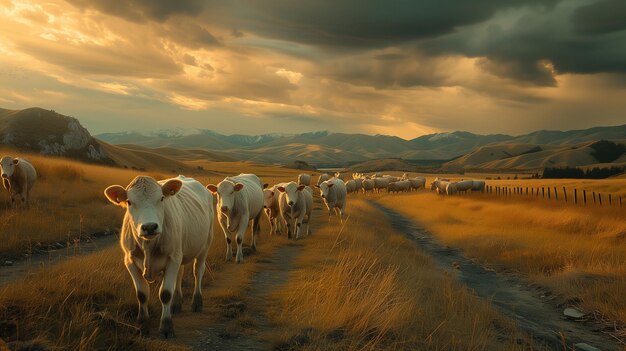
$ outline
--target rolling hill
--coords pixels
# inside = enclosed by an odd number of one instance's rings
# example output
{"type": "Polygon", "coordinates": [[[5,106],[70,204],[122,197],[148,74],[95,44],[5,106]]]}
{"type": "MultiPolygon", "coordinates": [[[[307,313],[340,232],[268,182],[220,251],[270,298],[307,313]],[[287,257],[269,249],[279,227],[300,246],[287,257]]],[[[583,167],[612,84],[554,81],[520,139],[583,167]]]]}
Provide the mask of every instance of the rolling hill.
{"type": "MultiPolygon", "coordinates": [[[[121,167],[147,170],[162,169],[168,169],[175,172],[192,170],[191,166],[174,157],[175,152],[156,151],[135,146],[127,147],[109,144],[93,137],[80,123],[77,119],[59,114],[54,111],[40,108],[29,108],[22,110],[14,110],[0,109],[0,146],[4,146],[12,150],[77,159],[81,161],[100,164],[115,165],[121,167]]],[[[207,159],[210,153],[203,151],[191,152],[187,154],[200,158],[207,159]]],[[[179,155],[185,151],[178,151],[179,155]]],[[[220,160],[227,159],[215,157],[220,160]]]]}

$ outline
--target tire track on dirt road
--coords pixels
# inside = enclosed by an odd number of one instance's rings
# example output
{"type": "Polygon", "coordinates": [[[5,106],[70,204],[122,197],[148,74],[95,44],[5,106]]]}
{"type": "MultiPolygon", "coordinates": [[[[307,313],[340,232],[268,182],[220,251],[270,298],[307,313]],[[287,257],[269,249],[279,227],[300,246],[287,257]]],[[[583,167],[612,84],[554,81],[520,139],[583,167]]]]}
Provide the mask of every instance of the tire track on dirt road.
{"type": "Polygon", "coordinates": [[[430,256],[445,270],[449,270],[454,267],[458,267],[455,275],[458,281],[469,287],[479,296],[489,301],[504,315],[517,321],[520,327],[535,338],[544,342],[547,346],[556,350],[563,350],[565,341],[568,349],[574,349],[574,344],[585,343],[605,351],[610,350],[621,350],[625,349],[609,336],[602,332],[603,325],[566,319],[560,310],[543,298],[538,290],[530,287],[528,283],[522,279],[511,274],[494,272],[465,257],[460,250],[448,247],[441,244],[429,233],[410,219],[391,209],[375,201],[369,200],[373,205],[390,219],[394,229],[402,233],[415,242],[417,246],[430,256]]]}

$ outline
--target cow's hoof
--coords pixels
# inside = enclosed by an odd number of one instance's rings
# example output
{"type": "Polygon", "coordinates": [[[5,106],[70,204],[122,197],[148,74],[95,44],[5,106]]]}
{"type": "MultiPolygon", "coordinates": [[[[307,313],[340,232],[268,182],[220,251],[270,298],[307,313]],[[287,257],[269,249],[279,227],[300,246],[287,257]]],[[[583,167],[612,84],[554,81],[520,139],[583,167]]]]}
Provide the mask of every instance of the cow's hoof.
{"type": "Polygon", "coordinates": [[[161,320],[160,328],[159,329],[159,333],[162,338],[166,339],[175,337],[174,332],[172,318],[168,319],[161,320]]]}
{"type": "Polygon", "coordinates": [[[194,294],[191,307],[193,312],[201,312],[203,308],[203,303],[202,296],[199,294],[194,294]]]}

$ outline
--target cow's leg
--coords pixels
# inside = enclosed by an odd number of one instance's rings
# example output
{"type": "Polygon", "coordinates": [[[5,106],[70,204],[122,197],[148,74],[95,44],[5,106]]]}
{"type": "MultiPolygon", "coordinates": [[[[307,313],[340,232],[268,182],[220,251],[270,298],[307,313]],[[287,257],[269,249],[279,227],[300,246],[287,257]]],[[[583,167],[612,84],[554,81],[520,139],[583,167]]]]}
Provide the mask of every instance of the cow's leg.
{"type": "Polygon", "coordinates": [[[149,318],[148,303],[150,295],[150,288],[148,283],[143,276],[141,270],[134,263],[132,257],[125,258],[125,265],[132,279],[136,291],[136,295],[139,307],[137,317],[137,321],[141,333],[145,335],[149,333],[149,318]]]}
{"type": "Polygon", "coordinates": [[[239,263],[243,263],[243,240],[245,236],[245,233],[248,227],[248,225],[247,221],[249,217],[247,214],[241,216],[240,223],[237,230],[236,237],[237,245],[236,262],[239,263]]]}
{"type": "Polygon", "coordinates": [[[300,215],[296,218],[296,234],[295,238],[296,240],[299,239],[301,231],[301,228],[305,214],[304,211],[300,211],[300,215]]]}
{"type": "Polygon", "coordinates": [[[182,282],[184,274],[184,267],[185,266],[181,265],[177,276],[176,284],[176,288],[173,297],[171,312],[174,314],[178,313],[182,311],[182,303],[183,299],[182,290],[182,282]]]}
{"type": "Polygon", "coordinates": [[[177,277],[180,269],[181,263],[170,260],[166,268],[161,286],[159,292],[159,297],[162,304],[162,312],[159,330],[160,335],[165,338],[174,337],[174,333],[171,310],[173,295],[176,287],[177,277]]]}
{"type": "Polygon", "coordinates": [[[200,255],[195,259],[194,264],[194,292],[192,300],[192,312],[201,312],[203,308],[203,303],[201,287],[203,277],[205,270],[206,264],[206,260],[208,253],[208,249],[202,251],[200,255]]]}
{"type": "Polygon", "coordinates": [[[256,241],[258,236],[260,232],[260,222],[261,214],[259,211],[259,213],[252,221],[252,243],[251,247],[254,252],[256,252],[256,241]]]}
{"type": "Polygon", "coordinates": [[[284,217],[283,218],[283,223],[284,225],[287,229],[287,238],[290,239],[292,238],[292,234],[291,217],[288,219],[284,217]]]}
{"type": "Polygon", "coordinates": [[[227,228],[227,225],[225,224],[220,220],[220,225],[225,236],[225,240],[227,244],[226,253],[226,261],[228,261],[232,260],[232,250],[230,233],[227,228]]]}

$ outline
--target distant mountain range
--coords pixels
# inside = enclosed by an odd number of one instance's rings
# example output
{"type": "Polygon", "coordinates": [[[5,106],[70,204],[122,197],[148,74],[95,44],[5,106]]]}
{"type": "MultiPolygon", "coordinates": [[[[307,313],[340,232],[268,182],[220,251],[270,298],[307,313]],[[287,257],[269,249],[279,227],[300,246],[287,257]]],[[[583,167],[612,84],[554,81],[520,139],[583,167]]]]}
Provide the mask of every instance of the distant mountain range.
{"type": "Polygon", "coordinates": [[[344,166],[373,159],[400,158],[407,160],[451,160],[467,154],[480,147],[499,144],[505,145],[571,145],[604,139],[613,140],[626,140],[626,125],[611,127],[598,127],[584,130],[562,131],[538,131],[526,135],[514,136],[500,134],[488,135],[480,135],[461,131],[431,134],[408,140],[393,136],[335,133],[325,131],[297,134],[268,134],[252,136],[242,135],[225,135],[208,130],[162,131],[151,133],[128,132],[99,134],[97,138],[113,144],[134,144],[152,148],[162,147],[203,149],[222,152],[236,159],[270,163],[284,163],[301,160],[319,167],[326,166],[344,166]]]}
{"type": "MultiPolygon", "coordinates": [[[[462,169],[536,169],[551,166],[586,166],[600,163],[593,154],[593,143],[602,140],[610,140],[620,144],[626,143],[626,125],[567,131],[538,131],[526,135],[514,136],[500,134],[480,135],[461,131],[431,134],[408,140],[393,136],[338,133],[323,131],[297,134],[227,135],[204,129],[173,129],[146,133],[134,132],[106,133],[93,136],[74,118],[40,108],[30,108],[22,110],[0,109],[0,143],[24,151],[77,158],[86,161],[149,169],[153,164],[170,163],[173,169],[185,169],[187,160],[232,161],[236,160],[278,164],[292,164],[296,161],[302,161],[319,168],[349,166],[368,161],[391,159],[396,161],[368,163],[367,168],[379,164],[401,166],[402,159],[410,164],[453,170],[462,169]]],[[[626,154],[611,162],[626,162],[626,154]]]]}

